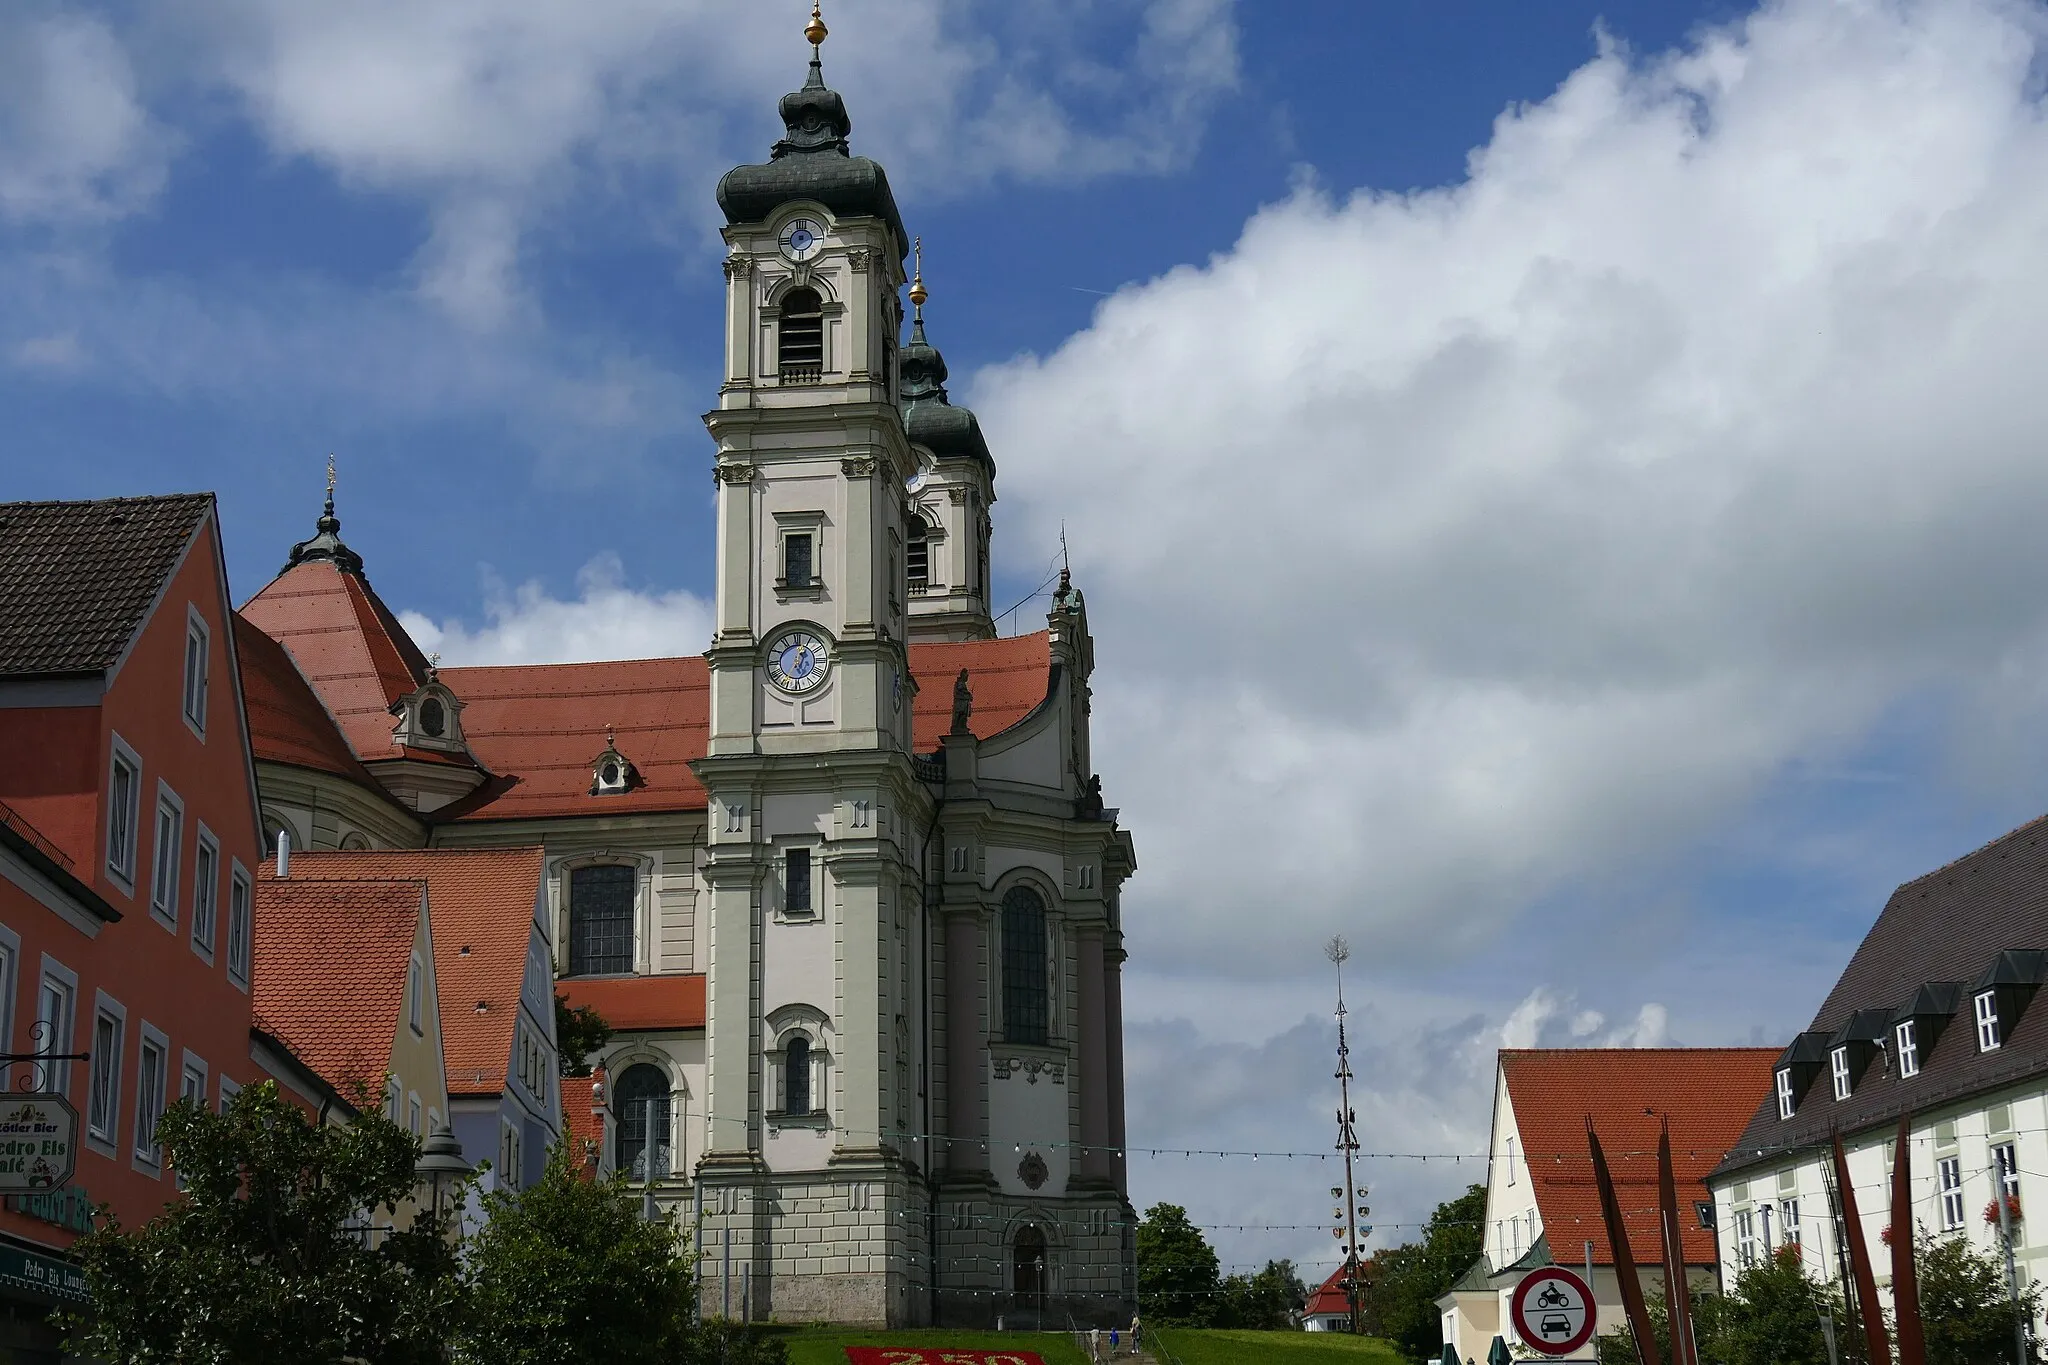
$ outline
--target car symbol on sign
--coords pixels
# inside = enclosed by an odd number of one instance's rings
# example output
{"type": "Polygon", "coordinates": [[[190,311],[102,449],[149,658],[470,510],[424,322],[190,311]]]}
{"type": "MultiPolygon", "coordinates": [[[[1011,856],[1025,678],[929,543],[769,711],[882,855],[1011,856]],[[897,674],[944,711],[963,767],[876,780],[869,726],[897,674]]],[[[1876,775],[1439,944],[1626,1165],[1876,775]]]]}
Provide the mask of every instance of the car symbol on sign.
{"type": "Polygon", "coordinates": [[[1572,1330],[1569,1320],[1562,1316],[1554,1314],[1543,1319],[1539,1324],[1539,1330],[1546,1338],[1556,1335],[1569,1336],[1572,1330]]]}

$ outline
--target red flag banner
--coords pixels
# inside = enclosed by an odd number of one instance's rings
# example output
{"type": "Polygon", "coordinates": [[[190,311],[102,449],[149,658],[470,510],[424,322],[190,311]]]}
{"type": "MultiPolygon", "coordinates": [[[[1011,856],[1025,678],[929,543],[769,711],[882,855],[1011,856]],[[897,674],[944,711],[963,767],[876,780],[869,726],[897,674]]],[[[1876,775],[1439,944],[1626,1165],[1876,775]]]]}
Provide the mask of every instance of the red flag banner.
{"type": "Polygon", "coordinates": [[[849,1347],[844,1348],[850,1365],[1045,1365],[1040,1354],[1030,1351],[987,1351],[950,1348],[889,1346],[879,1347],[849,1347]]]}

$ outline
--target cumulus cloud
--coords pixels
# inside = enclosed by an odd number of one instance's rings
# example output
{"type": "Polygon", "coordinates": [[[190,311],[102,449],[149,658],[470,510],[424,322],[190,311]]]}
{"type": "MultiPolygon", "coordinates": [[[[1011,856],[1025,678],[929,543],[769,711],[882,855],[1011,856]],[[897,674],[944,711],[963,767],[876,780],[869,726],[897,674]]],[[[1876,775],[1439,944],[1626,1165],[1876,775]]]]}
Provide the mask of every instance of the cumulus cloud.
{"type": "MultiPolygon", "coordinates": [[[[761,159],[776,134],[772,102],[802,78],[801,9],[697,0],[375,0],[347,6],[309,6],[290,0],[205,0],[163,20],[206,83],[227,87],[274,150],[323,163],[352,186],[419,196],[432,205],[435,228],[417,263],[422,292],[473,325],[497,325],[522,304],[515,263],[520,236],[563,204],[611,203],[610,225],[644,216],[651,200],[707,206],[710,180],[736,161],[761,159]]],[[[1032,0],[998,8],[957,0],[898,0],[841,17],[827,49],[829,74],[848,99],[861,151],[889,161],[900,188],[929,194],[1006,177],[1062,181],[1177,165],[1195,149],[1210,110],[1239,78],[1233,0],[1032,0]]],[[[657,233],[704,227],[703,222],[644,224],[657,233]]]]}
{"type": "Polygon", "coordinates": [[[124,213],[148,199],[161,184],[170,143],[143,108],[134,72],[123,47],[106,25],[87,16],[46,11],[30,4],[0,12],[0,220],[59,223],[102,220],[124,213]]]}
{"type": "Polygon", "coordinates": [[[1659,867],[1797,763],[1834,761],[1906,703],[1942,708],[1961,735],[2038,755],[2048,624],[2048,544],[2035,529],[2048,500],[2048,392],[2035,373],[2048,336],[2048,127],[2039,104],[2048,10],[2022,0],[1771,0],[1754,14],[1649,57],[1608,42],[1546,100],[1506,110],[1458,185],[1405,195],[1306,188],[1256,214],[1229,252],[1122,291],[1061,348],[983,373],[973,396],[1003,465],[1007,544],[1052,544],[1064,520],[1099,642],[1095,753],[1113,799],[1135,813],[1143,870],[1129,893],[1132,925],[1170,905],[1173,930],[1143,941],[1155,965],[1226,961],[1275,971],[1338,928],[1375,942],[1388,968],[1475,951],[1529,911],[1659,867]],[[1276,930],[1245,936],[1250,911],[1276,930]]]}
{"type": "Polygon", "coordinates": [[[712,617],[709,602],[686,591],[642,592],[626,586],[623,565],[615,555],[605,554],[590,560],[577,575],[577,596],[570,601],[551,596],[541,583],[529,581],[513,589],[487,572],[483,613],[487,624],[473,629],[455,617],[436,621],[415,611],[400,612],[400,621],[424,651],[437,654],[449,666],[646,658],[701,653],[708,643],[712,617]]]}

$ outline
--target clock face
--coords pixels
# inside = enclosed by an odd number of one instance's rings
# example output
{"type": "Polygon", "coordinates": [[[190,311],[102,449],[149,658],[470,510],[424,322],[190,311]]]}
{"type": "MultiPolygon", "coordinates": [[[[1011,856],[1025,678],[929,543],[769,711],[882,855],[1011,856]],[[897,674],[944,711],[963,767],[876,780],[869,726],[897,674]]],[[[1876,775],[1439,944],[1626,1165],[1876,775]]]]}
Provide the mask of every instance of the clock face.
{"type": "Polygon", "coordinates": [[[824,683],[829,669],[828,649],[824,640],[815,632],[800,629],[785,632],[769,645],[766,668],[770,682],[784,692],[794,695],[806,694],[824,683]]]}
{"type": "Polygon", "coordinates": [[[805,261],[817,256],[825,230],[814,220],[800,218],[787,225],[782,232],[780,239],[780,247],[783,254],[792,261],[805,261]]]}

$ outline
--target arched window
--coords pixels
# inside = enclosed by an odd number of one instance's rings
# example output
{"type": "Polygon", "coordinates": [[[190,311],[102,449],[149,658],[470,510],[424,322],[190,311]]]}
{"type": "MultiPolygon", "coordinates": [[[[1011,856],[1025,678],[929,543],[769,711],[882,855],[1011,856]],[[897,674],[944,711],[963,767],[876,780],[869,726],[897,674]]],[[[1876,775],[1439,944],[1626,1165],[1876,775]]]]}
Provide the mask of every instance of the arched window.
{"type": "Polygon", "coordinates": [[[628,865],[598,865],[572,869],[569,880],[569,975],[625,974],[633,970],[633,928],[636,872],[628,865]]]}
{"type": "Polygon", "coordinates": [[[910,595],[918,596],[926,593],[930,576],[930,545],[927,525],[921,517],[913,516],[910,520],[906,545],[906,568],[910,595]]]}
{"type": "Polygon", "coordinates": [[[1017,1233],[1013,1246],[1013,1289],[1020,1306],[1043,1310],[1048,1287],[1048,1249],[1044,1233],[1035,1226],[1026,1226],[1017,1233]]]}
{"type": "Polygon", "coordinates": [[[1042,898],[1027,886],[1016,886],[1005,897],[1002,904],[1002,969],[1004,1037],[1008,1042],[1042,1045],[1048,1041],[1049,995],[1046,910],[1042,898]]]}
{"type": "Polygon", "coordinates": [[[786,294],[780,310],[779,349],[779,375],[784,382],[818,382],[823,372],[823,311],[820,296],[810,288],[797,288],[786,294]]]}
{"type": "Polygon", "coordinates": [[[634,1181],[668,1178],[672,1173],[671,1126],[670,1118],[671,1088],[667,1076],[655,1065],[639,1063],[626,1068],[612,1088],[612,1110],[617,1121],[616,1168],[634,1181]]]}
{"type": "Polygon", "coordinates": [[[784,1112],[790,1114],[807,1114],[812,1111],[810,1041],[804,1035],[796,1034],[785,1043],[784,1086],[784,1112]]]}

